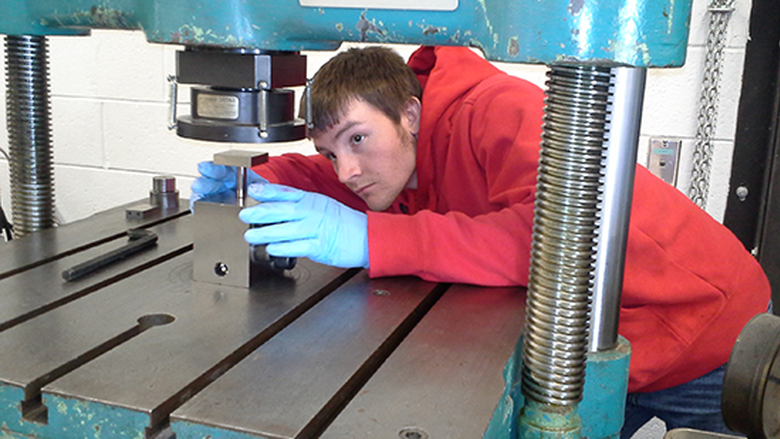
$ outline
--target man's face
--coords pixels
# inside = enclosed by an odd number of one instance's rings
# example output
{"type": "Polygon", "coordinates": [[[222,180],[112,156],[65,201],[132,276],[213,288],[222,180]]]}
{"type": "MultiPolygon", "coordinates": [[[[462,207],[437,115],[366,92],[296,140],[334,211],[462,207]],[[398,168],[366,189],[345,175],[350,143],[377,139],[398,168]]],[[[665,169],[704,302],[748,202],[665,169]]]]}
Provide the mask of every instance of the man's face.
{"type": "Polygon", "coordinates": [[[407,110],[402,114],[400,124],[396,124],[381,111],[360,100],[352,100],[340,122],[319,135],[313,138],[316,149],[322,155],[331,160],[340,181],[364,200],[372,211],[382,211],[388,208],[405,187],[416,188],[416,141],[413,135],[418,132],[420,101],[410,103],[407,110]]]}

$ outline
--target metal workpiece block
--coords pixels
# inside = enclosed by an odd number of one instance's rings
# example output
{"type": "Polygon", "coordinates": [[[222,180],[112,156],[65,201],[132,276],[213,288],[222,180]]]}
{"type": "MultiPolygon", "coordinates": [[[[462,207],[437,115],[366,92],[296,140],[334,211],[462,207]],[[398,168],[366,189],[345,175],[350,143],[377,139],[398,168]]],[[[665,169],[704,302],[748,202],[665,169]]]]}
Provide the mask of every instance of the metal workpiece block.
{"type": "Polygon", "coordinates": [[[213,159],[213,163],[220,165],[241,167],[250,168],[268,162],[268,153],[266,152],[240,149],[233,149],[220,152],[214,154],[213,159]]]}
{"type": "Polygon", "coordinates": [[[140,220],[147,219],[159,214],[161,210],[160,207],[149,202],[140,202],[127,207],[125,214],[127,220],[133,220],[135,221],[140,220]]]}
{"type": "Polygon", "coordinates": [[[246,206],[239,202],[234,193],[222,193],[196,201],[194,205],[194,266],[193,278],[199,282],[238,287],[249,288],[265,277],[279,275],[267,265],[252,262],[250,245],[242,238],[249,227],[237,217],[242,208],[256,204],[254,200],[248,198],[246,206]]]}

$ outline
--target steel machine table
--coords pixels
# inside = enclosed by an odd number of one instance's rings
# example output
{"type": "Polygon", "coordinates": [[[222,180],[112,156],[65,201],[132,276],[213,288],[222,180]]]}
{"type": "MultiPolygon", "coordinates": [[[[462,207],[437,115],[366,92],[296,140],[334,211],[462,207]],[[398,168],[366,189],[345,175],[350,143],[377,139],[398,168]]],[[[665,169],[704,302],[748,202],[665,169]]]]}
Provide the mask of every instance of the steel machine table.
{"type": "Polygon", "coordinates": [[[430,283],[412,277],[370,279],[366,271],[336,269],[301,259],[293,270],[267,278],[249,289],[193,282],[192,219],[184,201],[178,209],[128,220],[126,205],[56,229],[50,229],[4,244],[0,252],[0,437],[83,438],[195,438],[394,437],[409,438],[482,437],[504,397],[504,370],[522,331],[525,290],[430,283]],[[154,245],[68,282],[62,272],[128,245],[128,231],[139,229],[157,237],[154,245]]]}

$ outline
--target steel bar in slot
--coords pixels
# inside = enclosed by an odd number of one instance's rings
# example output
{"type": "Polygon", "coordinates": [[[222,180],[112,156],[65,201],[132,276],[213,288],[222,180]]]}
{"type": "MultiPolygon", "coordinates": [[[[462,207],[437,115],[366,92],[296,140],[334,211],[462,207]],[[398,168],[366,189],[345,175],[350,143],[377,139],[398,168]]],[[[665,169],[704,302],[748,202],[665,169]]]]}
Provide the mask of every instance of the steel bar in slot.
{"type": "Polygon", "coordinates": [[[220,437],[219,429],[244,432],[253,436],[278,438],[315,437],[330,421],[388,355],[439,296],[446,286],[410,278],[369,279],[366,272],[361,272],[280,333],[171,415],[171,427],[178,437],[186,437],[211,431],[214,437],[220,437]]]}
{"type": "Polygon", "coordinates": [[[3,243],[0,253],[0,279],[10,276],[25,270],[77,252],[95,245],[102,243],[124,236],[128,228],[147,227],[170,218],[188,214],[189,210],[188,202],[181,202],[178,210],[173,210],[169,212],[162,212],[137,221],[128,222],[125,217],[125,205],[99,213],[85,219],[71,223],[59,228],[42,230],[28,235],[21,239],[3,243]]]}
{"type": "MultiPolygon", "coordinates": [[[[34,267],[6,278],[0,279],[0,332],[65,304],[83,297],[124,278],[142,271],[147,268],[191,249],[192,241],[190,225],[193,219],[188,215],[183,217],[151,227],[147,230],[159,235],[158,244],[153,248],[95,272],[91,275],[71,282],[64,282],[60,276],[63,270],[74,266],[123,246],[127,240],[122,237],[52,261],[46,264],[34,267]]],[[[27,253],[36,242],[29,240],[32,236],[13,242],[19,244],[18,250],[23,253],[27,253]]],[[[64,234],[72,232],[67,225],[59,232],[64,234]]]]}
{"type": "Polygon", "coordinates": [[[144,250],[148,249],[155,245],[158,239],[157,235],[152,232],[141,229],[133,229],[128,232],[129,242],[121,247],[74,266],[62,272],[62,277],[67,281],[72,281],[81,278],[144,250]]]}
{"type": "Polygon", "coordinates": [[[481,288],[455,284],[443,296],[337,418],[321,437],[322,439],[353,437],[370,438],[451,438],[482,438],[505,388],[502,371],[512,355],[523,328],[523,315],[525,311],[526,294],[522,288],[481,288]]]}

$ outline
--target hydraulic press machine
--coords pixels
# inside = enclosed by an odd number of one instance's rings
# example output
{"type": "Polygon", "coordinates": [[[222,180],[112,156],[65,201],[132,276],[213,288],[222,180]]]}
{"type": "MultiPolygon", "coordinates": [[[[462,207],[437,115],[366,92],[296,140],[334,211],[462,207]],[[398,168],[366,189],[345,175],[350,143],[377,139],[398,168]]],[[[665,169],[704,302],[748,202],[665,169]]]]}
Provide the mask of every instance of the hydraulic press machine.
{"type": "MultiPolygon", "coordinates": [[[[369,438],[504,438],[617,437],[622,423],[631,346],[616,333],[646,69],[680,67],[686,56],[691,0],[258,0],[3,0],[0,4],[0,33],[6,35],[7,105],[15,239],[0,250],[0,433],[3,437],[70,438],[369,438]],[[275,260],[243,243],[235,210],[246,204],[241,171],[236,196],[199,200],[191,214],[169,177],[155,178],[150,199],[54,228],[48,98],[47,35],[87,36],[97,28],[143,30],[149,43],[181,46],[171,84],[171,125],[179,136],[213,142],[263,143],[303,139],[307,132],[307,119],[295,116],[295,88],[307,90],[305,51],[334,50],[343,42],[474,46],[487,60],[548,65],[547,99],[541,149],[529,287],[506,289],[430,283],[411,278],[369,279],[364,271],[335,269],[304,260],[275,260]],[[177,84],[191,86],[191,114],[176,115],[177,84]]],[[[241,156],[225,153],[215,159],[242,169],[265,160],[263,153],[241,156]]]]}

